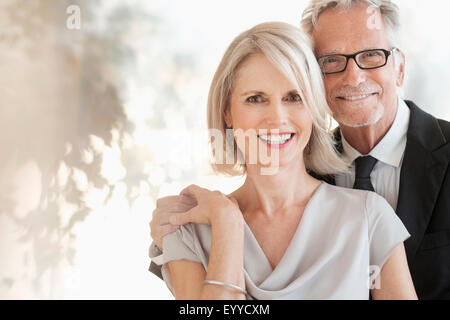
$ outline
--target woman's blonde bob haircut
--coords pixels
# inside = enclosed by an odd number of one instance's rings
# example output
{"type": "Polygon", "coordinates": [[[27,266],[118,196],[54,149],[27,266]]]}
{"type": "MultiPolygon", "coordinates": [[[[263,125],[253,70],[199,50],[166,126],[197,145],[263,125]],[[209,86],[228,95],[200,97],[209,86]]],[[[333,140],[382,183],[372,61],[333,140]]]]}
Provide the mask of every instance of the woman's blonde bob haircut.
{"type": "MultiPolygon", "coordinates": [[[[311,48],[311,38],[299,28],[282,22],[269,22],[259,24],[236,37],[225,52],[212,81],[208,97],[207,112],[208,128],[221,131],[223,139],[222,144],[223,148],[222,153],[226,155],[227,147],[229,151],[233,150],[235,160],[233,164],[229,164],[213,162],[212,167],[218,173],[234,176],[246,174],[246,165],[242,160],[242,154],[234,140],[233,136],[227,138],[226,131],[225,112],[230,106],[231,97],[235,75],[239,67],[246,58],[253,54],[263,54],[295,87],[299,93],[312,119],[312,133],[307,147],[304,153],[304,158],[306,169],[320,175],[328,175],[346,171],[347,166],[336,151],[332,131],[331,113],[326,100],[322,74],[311,48]]],[[[215,153],[213,149],[213,157],[215,153]]]]}

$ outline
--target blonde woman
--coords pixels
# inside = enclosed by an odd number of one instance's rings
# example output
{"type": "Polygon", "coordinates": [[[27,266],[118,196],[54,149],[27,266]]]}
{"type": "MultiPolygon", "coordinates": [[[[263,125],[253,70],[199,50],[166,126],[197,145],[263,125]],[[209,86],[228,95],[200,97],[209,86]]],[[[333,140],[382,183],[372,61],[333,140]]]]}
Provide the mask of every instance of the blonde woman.
{"type": "Polygon", "coordinates": [[[229,196],[192,185],[181,191],[182,196],[189,198],[195,206],[187,212],[165,216],[169,223],[165,228],[181,227],[162,238],[163,264],[168,267],[165,279],[177,299],[368,299],[371,292],[373,299],[417,299],[404,253],[403,241],[410,235],[384,198],[372,192],[340,188],[316,179],[310,174],[327,175],[345,171],[346,167],[335,150],[331,132],[330,115],[325,97],[321,73],[311,48],[310,39],[296,27],[283,23],[274,22],[260,24],[241,34],[231,43],[218,68],[211,85],[208,103],[208,126],[223,133],[223,151],[230,150],[236,155],[234,164],[213,164],[216,172],[246,176],[245,183],[229,196]],[[261,162],[262,154],[277,155],[270,158],[273,163],[261,162]],[[262,170],[270,166],[277,167],[273,174],[262,174],[262,170]],[[234,131],[231,139],[226,138],[226,128],[234,131]],[[258,141],[257,149],[249,147],[252,139],[258,141]],[[250,161],[253,155],[257,161],[250,161]]]}

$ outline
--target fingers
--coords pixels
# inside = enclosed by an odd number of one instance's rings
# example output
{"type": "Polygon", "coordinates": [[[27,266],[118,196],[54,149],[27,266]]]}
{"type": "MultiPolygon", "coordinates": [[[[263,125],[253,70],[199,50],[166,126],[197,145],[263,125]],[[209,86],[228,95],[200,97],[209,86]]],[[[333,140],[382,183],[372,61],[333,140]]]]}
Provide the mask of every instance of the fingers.
{"type": "Polygon", "coordinates": [[[177,230],[179,226],[178,225],[164,224],[163,225],[159,225],[151,227],[150,233],[153,240],[158,240],[158,238],[161,238],[167,234],[173,232],[177,230]]]}
{"type": "Polygon", "coordinates": [[[179,229],[179,225],[164,224],[166,225],[159,225],[152,227],[151,228],[151,234],[150,232],[151,237],[157,246],[161,249],[162,249],[162,238],[166,235],[170,233],[174,232],[179,229]]]}
{"type": "Polygon", "coordinates": [[[206,189],[200,187],[196,185],[193,184],[183,189],[180,193],[180,195],[185,195],[185,196],[197,198],[203,194],[206,189]]]}
{"type": "Polygon", "coordinates": [[[179,204],[189,206],[193,206],[197,204],[196,200],[191,197],[192,196],[182,195],[178,195],[174,196],[169,196],[157,199],[156,206],[157,209],[163,209],[169,207],[176,207],[178,203],[179,204]]]}
{"type": "Polygon", "coordinates": [[[173,197],[169,197],[161,198],[162,202],[165,206],[160,208],[156,208],[152,213],[152,219],[149,224],[150,228],[150,233],[152,238],[159,247],[161,242],[161,238],[168,233],[173,232],[178,229],[178,225],[181,225],[185,223],[180,223],[176,225],[169,225],[169,217],[175,213],[182,213],[186,212],[190,210],[196,206],[196,202],[191,200],[185,201],[184,197],[175,196],[173,197]],[[170,228],[175,227],[177,228],[170,228]]]}
{"type": "Polygon", "coordinates": [[[195,216],[195,211],[197,207],[185,212],[172,214],[169,218],[169,223],[172,225],[177,226],[182,225],[193,222],[198,222],[193,220],[195,216]]]}
{"type": "Polygon", "coordinates": [[[181,199],[180,198],[179,196],[167,196],[165,197],[164,197],[157,199],[156,206],[158,208],[163,208],[172,205],[181,199]]]}
{"type": "Polygon", "coordinates": [[[184,213],[190,210],[197,205],[197,201],[189,195],[178,195],[174,196],[169,196],[157,199],[156,208],[152,213],[152,219],[149,224],[151,237],[157,246],[160,248],[162,247],[162,237],[179,229],[179,225],[182,225],[186,219],[180,220],[181,223],[177,224],[170,224],[169,221],[170,216],[174,213],[184,213]]]}
{"type": "Polygon", "coordinates": [[[185,212],[191,209],[193,207],[191,206],[181,206],[176,204],[169,207],[168,207],[161,209],[155,209],[152,214],[152,219],[150,222],[150,227],[151,231],[152,229],[157,230],[160,226],[168,224],[170,216],[174,213],[185,212]]]}
{"type": "Polygon", "coordinates": [[[152,213],[152,219],[149,224],[151,237],[159,248],[161,248],[162,237],[168,233],[176,230],[176,229],[172,231],[168,222],[170,214],[167,207],[163,209],[155,209],[152,213]]]}
{"type": "MultiPolygon", "coordinates": [[[[160,209],[155,209],[152,213],[152,219],[149,224],[152,238],[155,240],[160,237],[164,236],[166,233],[166,229],[171,229],[167,226],[170,223],[169,218],[175,214],[185,213],[190,211],[195,205],[189,204],[190,205],[178,203],[174,203],[167,207],[160,209]]],[[[175,225],[180,225],[184,224],[185,218],[180,222],[175,225]]],[[[174,230],[169,232],[176,231],[174,230]]]]}
{"type": "Polygon", "coordinates": [[[162,238],[166,235],[173,232],[177,231],[180,227],[181,226],[176,226],[169,224],[165,224],[167,225],[159,226],[159,227],[155,233],[151,233],[150,235],[155,243],[162,252],[162,238]]]}
{"type": "Polygon", "coordinates": [[[189,197],[195,200],[198,205],[208,199],[220,199],[221,197],[225,197],[225,196],[222,192],[215,190],[217,191],[211,191],[208,189],[200,187],[196,185],[191,185],[181,191],[180,195],[183,196],[189,197]]]}
{"type": "Polygon", "coordinates": [[[174,196],[178,198],[167,202],[160,202],[165,206],[158,206],[152,213],[152,222],[154,219],[156,223],[168,223],[168,217],[170,213],[181,212],[185,212],[191,209],[197,205],[197,201],[184,196],[174,196]]]}
{"type": "Polygon", "coordinates": [[[158,236],[162,238],[163,237],[168,234],[174,232],[180,228],[178,227],[180,226],[176,225],[167,224],[165,225],[160,226],[158,234],[158,236]]]}

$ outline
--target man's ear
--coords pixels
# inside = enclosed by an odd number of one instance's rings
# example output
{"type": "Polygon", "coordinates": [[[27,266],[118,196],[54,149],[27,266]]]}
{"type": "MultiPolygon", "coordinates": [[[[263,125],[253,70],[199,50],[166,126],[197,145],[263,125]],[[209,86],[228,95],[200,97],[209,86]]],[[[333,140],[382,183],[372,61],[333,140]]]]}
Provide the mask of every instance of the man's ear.
{"type": "Polygon", "coordinates": [[[394,53],[396,61],[396,83],[397,87],[402,87],[404,82],[405,74],[405,72],[406,58],[404,54],[401,50],[397,50],[397,51],[398,52],[394,53]]]}

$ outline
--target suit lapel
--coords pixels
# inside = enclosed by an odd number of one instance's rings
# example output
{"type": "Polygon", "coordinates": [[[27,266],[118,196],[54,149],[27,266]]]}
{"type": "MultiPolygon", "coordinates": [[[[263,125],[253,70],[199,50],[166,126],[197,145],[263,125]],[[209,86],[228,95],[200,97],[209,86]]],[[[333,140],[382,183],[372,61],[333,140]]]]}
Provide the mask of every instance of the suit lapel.
{"type": "Polygon", "coordinates": [[[406,102],[411,111],[410,122],[408,130],[406,147],[401,170],[399,194],[398,200],[397,213],[400,218],[411,235],[411,236],[405,243],[406,253],[409,261],[413,258],[421,242],[431,217],[448,164],[448,145],[438,124],[437,119],[419,109],[414,103],[407,101],[406,102]]]}

